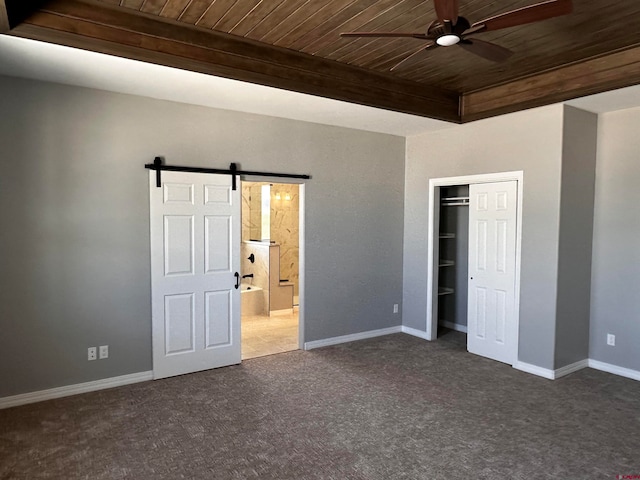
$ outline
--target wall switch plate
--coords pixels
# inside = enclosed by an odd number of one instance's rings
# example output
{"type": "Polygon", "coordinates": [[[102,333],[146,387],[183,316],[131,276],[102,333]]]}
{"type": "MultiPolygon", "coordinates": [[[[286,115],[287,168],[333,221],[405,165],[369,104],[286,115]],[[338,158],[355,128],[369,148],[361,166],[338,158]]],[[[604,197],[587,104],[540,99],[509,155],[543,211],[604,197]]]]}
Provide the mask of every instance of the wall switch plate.
{"type": "Polygon", "coordinates": [[[615,346],[615,335],[611,334],[607,334],[607,345],[611,346],[615,346]]]}
{"type": "Polygon", "coordinates": [[[109,349],[108,345],[104,345],[99,347],[99,357],[100,359],[104,359],[108,358],[109,354],[109,349]]]}
{"type": "Polygon", "coordinates": [[[97,351],[96,347],[89,347],[88,350],[88,359],[89,361],[96,360],[97,358],[97,351]]]}
{"type": "Polygon", "coordinates": [[[398,304],[394,304],[393,307],[393,313],[398,313],[399,309],[399,305],[398,304]]]}

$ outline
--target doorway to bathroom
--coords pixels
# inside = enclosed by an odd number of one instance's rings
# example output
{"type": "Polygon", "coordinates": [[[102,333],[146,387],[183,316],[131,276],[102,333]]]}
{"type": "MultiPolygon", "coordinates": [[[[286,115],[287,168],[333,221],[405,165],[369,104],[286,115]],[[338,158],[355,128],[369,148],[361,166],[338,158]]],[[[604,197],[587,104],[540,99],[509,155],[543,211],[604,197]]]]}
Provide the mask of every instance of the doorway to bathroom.
{"type": "Polygon", "coordinates": [[[301,343],[300,299],[301,295],[301,264],[303,248],[304,184],[275,183],[252,181],[241,181],[242,205],[241,209],[242,227],[240,252],[241,256],[241,340],[243,360],[300,349],[301,343]]]}

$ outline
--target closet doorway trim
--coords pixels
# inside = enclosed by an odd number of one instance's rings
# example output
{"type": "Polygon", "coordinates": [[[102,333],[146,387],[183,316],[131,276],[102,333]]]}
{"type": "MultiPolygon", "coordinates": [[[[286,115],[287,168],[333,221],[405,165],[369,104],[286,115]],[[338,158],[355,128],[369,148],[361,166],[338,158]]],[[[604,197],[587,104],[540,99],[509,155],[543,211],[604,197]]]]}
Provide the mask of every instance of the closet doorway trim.
{"type": "Polygon", "coordinates": [[[517,205],[516,238],[515,281],[515,309],[516,353],[518,348],[520,301],[521,259],[523,187],[523,171],[500,172],[494,173],[429,179],[428,239],[427,244],[428,251],[427,286],[427,301],[425,329],[427,340],[435,340],[437,336],[438,320],[437,314],[434,310],[437,306],[437,302],[434,302],[434,295],[437,296],[437,282],[434,282],[434,268],[437,268],[438,260],[434,256],[437,252],[435,248],[435,222],[438,216],[440,201],[440,187],[459,185],[513,181],[517,181],[517,205]]]}

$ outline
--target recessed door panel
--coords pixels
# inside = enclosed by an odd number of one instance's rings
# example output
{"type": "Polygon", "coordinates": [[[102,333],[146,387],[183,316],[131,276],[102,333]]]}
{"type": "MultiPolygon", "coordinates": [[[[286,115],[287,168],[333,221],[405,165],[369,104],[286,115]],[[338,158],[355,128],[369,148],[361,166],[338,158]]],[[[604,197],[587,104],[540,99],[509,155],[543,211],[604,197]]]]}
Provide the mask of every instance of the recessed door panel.
{"type": "Polygon", "coordinates": [[[180,295],[169,295],[165,296],[165,309],[164,313],[165,327],[165,351],[167,355],[171,355],[181,353],[194,351],[194,344],[195,322],[194,311],[195,307],[193,294],[184,294],[180,295]]]}
{"type": "MultiPolygon", "coordinates": [[[[486,211],[488,208],[488,198],[489,198],[487,193],[481,192],[483,193],[477,193],[475,197],[476,199],[475,203],[473,204],[477,212],[478,211],[486,211]]],[[[472,198],[471,195],[470,198],[472,198]]]]}
{"type": "Polygon", "coordinates": [[[231,268],[231,253],[230,255],[232,236],[232,220],[230,216],[227,215],[223,216],[205,216],[205,273],[225,272],[229,272],[231,268]]]}
{"type": "Polygon", "coordinates": [[[487,239],[487,221],[481,220],[476,223],[476,241],[474,247],[476,251],[476,257],[477,261],[476,266],[477,270],[482,271],[486,271],[487,267],[487,239]]]}
{"type": "Polygon", "coordinates": [[[508,228],[508,224],[506,220],[496,220],[496,243],[495,241],[496,249],[495,256],[496,260],[496,264],[495,268],[497,273],[503,274],[507,274],[507,258],[508,228]]]}
{"type": "Polygon", "coordinates": [[[210,206],[216,205],[221,206],[231,206],[232,198],[232,191],[230,186],[220,185],[204,185],[204,201],[205,205],[210,206]]]}
{"type": "Polygon", "coordinates": [[[186,275],[193,274],[194,268],[194,254],[193,215],[166,215],[164,218],[164,256],[165,276],[180,275],[186,275]]]}
{"type": "Polygon", "coordinates": [[[495,309],[496,325],[495,338],[498,343],[504,344],[505,339],[507,316],[507,292],[500,290],[495,290],[495,309]]]}
{"type": "Polygon", "coordinates": [[[205,334],[206,342],[205,347],[209,348],[221,346],[230,344],[231,338],[231,327],[232,313],[231,290],[225,291],[205,292],[205,334]]]}
{"type": "Polygon", "coordinates": [[[508,193],[503,191],[496,193],[496,210],[498,211],[502,211],[507,210],[508,206],[507,204],[508,202],[508,193]]]}
{"type": "Polygon", "coordinates": [[[475,288],[476,316],[476,322],[475,336],[479,338],[484,339],[486,335],[486,327],[487,305],[487,290],[484,288],[475,288]]]}
{"type": "Polygon", "coordinates": [[[165,184],[162,186],[164,195],[163,199],[165,204],[172,205],[193,205],[194,201],[194,185],[187,183],[183,184],[177,183],[165,184]]]}

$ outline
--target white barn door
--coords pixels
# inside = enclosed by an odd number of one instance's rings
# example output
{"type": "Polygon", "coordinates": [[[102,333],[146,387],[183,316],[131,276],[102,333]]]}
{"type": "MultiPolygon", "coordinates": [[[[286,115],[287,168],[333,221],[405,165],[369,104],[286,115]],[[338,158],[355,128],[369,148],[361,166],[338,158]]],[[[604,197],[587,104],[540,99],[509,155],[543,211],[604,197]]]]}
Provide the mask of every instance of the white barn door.
{"type": "Polygon", "coordinates": [[[150,220],[152,295],[153,372],[156,379],[240,363],[241,359],[240,330],[240,290],[236,288],[240,262],[240,192],[232,190],[230,175],[219,175],[162,171],[162,186],[156,187],[156,172],[150,171],[150,220]]]}
{"type": "Polygon", "coordinates": [[[502,182],[470,184],[469,237],[468,329],[467,344],[469,352],[513,365],[516,361],[517,339],[515,316],[515,271],[516,249],[517,181],[502,182]]]}

